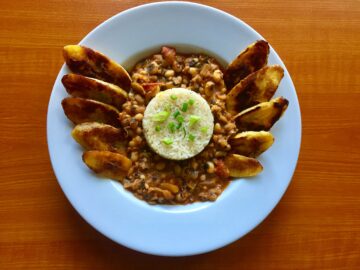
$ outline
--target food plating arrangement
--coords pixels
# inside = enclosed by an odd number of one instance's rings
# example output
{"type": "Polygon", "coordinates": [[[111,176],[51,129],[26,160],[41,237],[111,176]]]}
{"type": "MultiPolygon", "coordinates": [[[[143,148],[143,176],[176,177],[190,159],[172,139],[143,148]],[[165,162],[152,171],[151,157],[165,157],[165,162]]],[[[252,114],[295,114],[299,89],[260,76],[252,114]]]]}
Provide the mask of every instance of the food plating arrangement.
{"type": "Polygon", "coordinates": [[[267,66],[270,49],[267,41],[259,40],[245,48],[226,68],[222,67],[216,59],[203,53],[178,53],[174,47],[163,46],[158,53],[151,55],[140,61],[128,72],[119,64],[99,52],[81,45],[69,45],[64,47],[64,59],[71,72],[62,78],[62,82],[70,97],[63,99],[62,106],[65,114],[75,125],[71,135],[85,150],[82,157],[85,164],[99,176],[119,181],[123,186],[138,198],[152,204],[187,204],[199,201],[215,201],[231,181],[239,181],[239,178],[257,176],[264,168],[256,158],[273,145],[274,139],[269,130],[280,118],[288,107],[288,100],[283,97],[273,97],[284,75],[284,69],[278,65],[267,66]]]}

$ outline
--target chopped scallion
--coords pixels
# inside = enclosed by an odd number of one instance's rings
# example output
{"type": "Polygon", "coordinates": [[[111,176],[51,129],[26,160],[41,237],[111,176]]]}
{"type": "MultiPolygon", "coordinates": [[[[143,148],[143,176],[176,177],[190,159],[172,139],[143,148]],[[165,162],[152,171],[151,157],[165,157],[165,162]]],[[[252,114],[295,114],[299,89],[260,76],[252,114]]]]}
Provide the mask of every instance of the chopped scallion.
{"type": "Polygon", "coordinates": [[[176,125],[174,122],[170,122],[168,125],[168,127],[171,133],[173,133],[175,131],[176,125]]]}
{"type": "Polygon", "coordinates": [[[180,111],[178,110],[176,110],[176,111],[173,115],[174,118],[176,118],[180,115],[180,111]]]}
{"type": "Polygon", "coordinates": [[[180,115],[176,117],[176,119],[179,123],[183,123],[184,121],[184,117],[180,115]]]}
{"type": "Polygon", "coordinates": [[[190,98],[188,102],[188,104],[192,106],[195,102],[195,100],[191,98],[190,98]]]}
{"type": "Polygon", "coordinates": [[[156,122],[163,122],[169,117],[170,113],[167,111],[161,111],[157,113],[152,116],[152,120],[156,122]]]}
{"type": "Polygon", "coordinates": [[[200,120],[200,117],[195,115],[190,115],[189,120],[189,125],[192,126],[200,120]]]}
{"type": "Polygon", "coordinates": [[[201,127],[200,131],[204,133],[206,133],[208,129],[208,127],[201,127]]]}
{"type": "Polygon", "coordinates": [[[155,129],[155,131],[159,132],[161,129],[161,127],[160,126],[156,126],[155,129]]]}
{"type": "Polygon", "coordinates": [[[173,140],[169,138],[165,138],[161,141],[166,145],[171,145],[173,142],[173,140]]]}
{"type": "Polygon", "coordinates": [[[193,134],[189,134],[188,138],[189,138],[190,141],[194,141],[195,140],[195,136],[193,134]]]}
{"type": "Polygon", "coordinates": [[[169,97],[173,100],[176,100],[177,98],[177,96],[173,94],[169,97]]]}
{"type": "Polygon", "coordinates": [[[179,122],[176,127],[176,129],[180,129],[182,126],[182,122],[179,122]]]}
{"type": "Polygon", "coordinates": [[[186,112],[188,108],[188,103],[183,103],[181,109],[183,112],[186,112]]]}

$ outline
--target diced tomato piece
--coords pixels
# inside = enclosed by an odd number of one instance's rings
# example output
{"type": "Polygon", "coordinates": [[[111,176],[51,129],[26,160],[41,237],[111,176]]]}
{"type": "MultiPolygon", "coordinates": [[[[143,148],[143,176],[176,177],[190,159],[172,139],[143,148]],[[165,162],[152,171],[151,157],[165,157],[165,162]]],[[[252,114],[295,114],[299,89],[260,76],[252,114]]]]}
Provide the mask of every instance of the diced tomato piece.
{"type": "Polygon", "coordinates": [[[216,174],[223,179],[225,179],[229,178],[229,171],[228,169],[222,160],[216,160],[215,163],[215,174],[216,174]]]}
{"type": "Polygon", "coordinates": [[[142,84],[141,84],[145,91],[148,92],[152,91],[153,90],[157,87],[161,87],[160,86],[164,84],[162,83],[144,83],[142,84]]]}
{"type": "Polygon", "coordinates": [[[175,60],[176,55],[176,51],[175,48],[169,47],[164,47],[166,46],[162,47],[161,53],[168,64],[169,63],[171,66],[175,60]]]}

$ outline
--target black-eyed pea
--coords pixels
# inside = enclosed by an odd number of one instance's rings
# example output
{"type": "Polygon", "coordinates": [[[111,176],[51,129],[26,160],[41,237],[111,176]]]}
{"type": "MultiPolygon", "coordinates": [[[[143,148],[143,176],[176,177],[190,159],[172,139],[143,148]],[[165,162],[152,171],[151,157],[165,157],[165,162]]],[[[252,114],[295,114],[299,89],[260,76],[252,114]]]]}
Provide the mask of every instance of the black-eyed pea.
{"type": "Polygon", "coordinates": [[[143,118],[143,114],[139,113],[137,114],[136,114],[134,118],[135,118],[135,121],[136,119],[139,123],[143,118]]]}
{"type": "Polygon", "coordinates": [[[219,123],[216,123],[214,127],[214,133],[220,134],[223,133],[223,129],[219,123]]]}
{"type": "Polygon", "coordinates": [[[213,162],[209,161],[206,163],[206,171],[211,174],[215,172],[215,167],[213,162]]]}
{"type": "Polygon", "coordinates": [[[214,84],[215,86],[214,82],[210,81],[208,81],[207,83],[206,81],[205,88],[205,92],[206,96],[211,97],[213,94],[214,84]]]}
{"type": "Polygon", "coordinates": [[[164,75],[166,78],[173,77],[175,74],[174,70],[166,70],[166,73],[165,71],[164,75]]]}
{"type": "Polygon", "coordinates": [[[214,71],[213,76],[213,80],[217,83],[221,81],[223,77],[223,73],[218,69],[214,71]]]}
{"type": "Polygon", "coordinates": [[[196,76],[198,74],[199,70],[198,69],[194,67],[190,67],[189,70],[189,74],[193,76],[192,77],[196,76]]]}

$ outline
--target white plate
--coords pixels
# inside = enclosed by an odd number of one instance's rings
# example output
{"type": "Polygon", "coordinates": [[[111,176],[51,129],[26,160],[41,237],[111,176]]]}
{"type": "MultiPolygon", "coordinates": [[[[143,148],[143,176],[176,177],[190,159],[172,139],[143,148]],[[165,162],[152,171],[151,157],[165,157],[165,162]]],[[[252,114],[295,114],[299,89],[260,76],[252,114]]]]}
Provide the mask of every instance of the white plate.
{"type": "MultiPolygon", "coordinates": [[[[61,83],[61,77],[70,71],[63,65],[53,88],[48,108],[47,129],[48,145],[52,164],[59,183],[70,202],[83,218],[100,232],[118,243],[135,250],[151,254],[177,256],[204,253],[224,246],[242,237],[260,223],[274,208],[284,193],[291,179],[297,162],[301,138],[301,120],[299,106],[294,86],[286,69],[285,75],[275,96],[285,96],[289,101],[289,107],[285,114],[271,131],[275,137],[275,142],[271,149],[259,158],[265,169],[261,174],[253,179],[246,179],[232,182],[216,202],[196,203],[184,206],[152,206],[135,198],[118,183],[110,180],[100,180],[81,161],[82,149],[70,136],[72,125],[65,116],[61,107],[61,100],[68,95],[61,83]]],[[[150,47],[158,49],[165,44],[184,44],[203,48],[229,62],[248,45],[258,39],[264,39],[257,32],[240,20],[222,11],[206,6],[185,2],[162,2],[137,7],[123,12],[104,22],[84,38],[80,43],[102,52],[122,64],[129,65],[140,57],[139,52],[148,51],[150,47]]],[[[271,49],[268,64],[278,64],[286,68],[275,51],[271,49]]]]}

